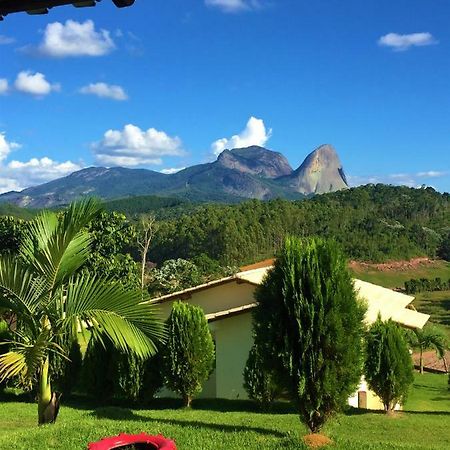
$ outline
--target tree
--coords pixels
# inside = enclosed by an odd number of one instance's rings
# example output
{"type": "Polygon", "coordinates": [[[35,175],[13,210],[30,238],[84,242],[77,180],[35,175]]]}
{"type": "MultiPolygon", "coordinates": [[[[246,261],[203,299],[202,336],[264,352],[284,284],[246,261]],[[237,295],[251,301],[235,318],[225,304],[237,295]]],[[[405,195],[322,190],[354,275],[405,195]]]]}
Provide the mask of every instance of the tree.
{"type": "Polygon", "coordinates": [[[164,336],[163,325],[156,317],[151,306],[142,303],[142,292],[106,277],[80,271],[91,254],[92,238],[85,228],[99,213],[99,207],[96,201],[89,199],[79,202],[74,202],[61,217],[51,212],[43,212],[32,222],[23,238],[18,257],[4,256],[0,258],[0,306],[14,313],[18,319],[18,327],[8,352],[0,356],[0,380],[19,376],[26,385],[31,386],[37,379],[38,387],[38,424],[54,422],[58,415],[60,394],[52,391],[51,384],[53,375],[51,361],[54,355],[68,355],[68,343],[77,340],[78,329],[88,326],[94,340],[108,339],[119,349],[126,352],[132,352],[141,357],[148,357],[156,352],[156,345],[164,336]]]}
{"type": "Polygon", "coordinates": [[[175,260],[166,260],[159,269],[154,269],[151,274],[152,279],[149,285],[149,292],[153,295],[162,295],[175,292],[190,287],[200,284],[202,279],[198,270],[198,269],[193,262],[179,258],[175,260]]]}
{"type": "Polygon", "coordinates": [[[448,372],[445,355],[448,346],[445,333],[436,327],[427,324],[423,329],[418,329],[410,330],[406,337],[411,347],[419,349],[420,356],[419,359],[420,374],[423,374],[423,352],[428,349],[433,349],[439,358],[443,360],[446,372],[448,372]]]}
{"type": "Polygon", "coordinates": [[[441,243],[438,250],[438,256],[445,260],[450,261],[450,232],[448,232],[442,239],[441,243]]]}
{"type": "Polygon", "coordinates": [[[362,370],[362,346],[364,307],[358,302],[351,277],[347,269],[347,263],[336,242],[319,239],[304,240],[290,236],[285,241],[274,266],[256,292],[257,306],[254,317],[255,339],[283,383],[287,388],[292,398],[297,400],[301,419],[313,432],[317,432],[331,415],[345,406],[349,396],[357,389],[362,370]]]}
{"type": "Polygon", "coordinates": [[[397,403],[401,404],[405,401],[409,387],[413,381],[413,367],[411,357],[405,337],[405,333],[400,326],[391,320],[383,322],[380,317],[373,323],[368,332],[366,339],[366,358],[364,370],[366,379],[370,388],[379,396],[383,403],[386,414],[391,414],[394,410],[397,403]]]}
{"type": "Polygon", "coordinates": [[[167,323],[168,340],[165,358],[165,374],[166,384],[168,388],[182,396],[185,407],[190,407],[193,397],[201,392],[203,383],[207,380],[214,366],[215,358],[214,343],[203,310],[198,306],[176,301],[172,307],[172,311],[167,323]]]}
{"type": "Polygon", "coordinates": [[[155,217],[151,215],[142,215],[139,223],[137,235],[137,244],[140,252],[141,260],[141,288],[144,289],[145,274],[145,270],[147,258],[148,251],[151,243],[156,232],[157,226],[155,217]]]}

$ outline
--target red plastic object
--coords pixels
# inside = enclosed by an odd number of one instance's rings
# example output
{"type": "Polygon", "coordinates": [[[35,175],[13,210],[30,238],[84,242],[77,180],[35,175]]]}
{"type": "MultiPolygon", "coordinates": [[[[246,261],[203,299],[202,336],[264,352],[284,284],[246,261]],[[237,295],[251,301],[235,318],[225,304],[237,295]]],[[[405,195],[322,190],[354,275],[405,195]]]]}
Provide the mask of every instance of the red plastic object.
{"type": "Polygon", "coordinates": [[[89,443],[88,446],[88,450],[105,450],[120,449],[121,447],[136,444],[140,444],[140,448],[148,450],[177,450],[175,442],[160,435],[151,435],[144,433],[133,435],[120,433],[118,436],[104,438],[97,442],[89,443]]]}

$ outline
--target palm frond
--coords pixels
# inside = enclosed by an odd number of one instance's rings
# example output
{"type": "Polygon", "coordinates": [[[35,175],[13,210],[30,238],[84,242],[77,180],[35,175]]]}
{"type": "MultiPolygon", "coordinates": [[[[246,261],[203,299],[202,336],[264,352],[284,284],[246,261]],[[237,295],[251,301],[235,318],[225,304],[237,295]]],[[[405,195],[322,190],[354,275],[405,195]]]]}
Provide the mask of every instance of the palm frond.
{"type": "Polygon", "coordinates": [[[163,342],[165,335],[163,322],[158,316],[154,306],[142,303],[142,292],[138,289],[127,288],[118,283],[113,283],[107,280],[87,275],[81,275],[72,279],[68,285],[65,300],[65,316],[62,327],[69,332],[74,328],[75,324],[86,323],[90,325],[94,338],[100,339],[104,336],[108,337],[116,347],[126,352],[131,350],[138,355],[144,357],[153,355],[156,351],[157,344],[163,342]]]}
{"type": "Polygon", "coordinates": [[[45,279],[37,276],[22,264],[19,259],[11,256],[0,257],[0,308],[5,308],[12,311],[23,319],[26,320],[34,319],[42,305],[41,300],[45,292],[45,279]]]}
{"type": "Polygon", "coordinates": [[[72,203],[60,221],[54,212],[42,212],[36,219],[32,221],[24,239],[20,254],[30,263],[36,273],[47,278],[47,288],[50,292],[59,284],[69,277],[86,262],[90,252],[91,238],[85,228],[88,223],[100,212],[100,206],[98,201],[90,199],[72,203]]]}
{"type": "Polygon", "coordinates": [[[56,350],[55,346],[51,341],[51,335],[49,330],[44,330],[38,335],[36,339],[32,339],[27,335],[20,335],[25,341],[12,341],[6,342],[11,346],[12,350],[0,356],[0,381],[11,377],[18,376],[25,382],[29,384],[38,371],[47,356],[49,351],[56,350]]]}

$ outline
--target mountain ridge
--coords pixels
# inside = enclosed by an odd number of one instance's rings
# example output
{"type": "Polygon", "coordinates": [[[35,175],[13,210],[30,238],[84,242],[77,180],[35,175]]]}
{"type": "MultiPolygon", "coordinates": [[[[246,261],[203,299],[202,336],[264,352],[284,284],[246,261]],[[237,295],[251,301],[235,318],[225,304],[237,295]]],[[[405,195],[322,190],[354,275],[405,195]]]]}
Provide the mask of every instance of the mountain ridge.
{"type": "Polygon", "coordinates": [[[27,188],[20,192],[11,191],[0,195],[0,202],[30,207],[45,207],[62,206],[80,197],[95,196],[105,199],[125,198],[130,196],[145,195],[169,196],[201,201],[222,201],[233,202],[248,198],[255,198],[263,200],[279,197],[291,199],[301,198],[308,195],[335,191],[349,187],[341,163],[335,149],[330,145],[326,144],[317,148],[308,155],[300,167],[294,171],[283,154],[258,146],[224,150],[215,161],[188,167],[173,174],[167,174],[147,169],[135,169],[119,167],[88,167],[61,178],[36,186],[27,188]]]}

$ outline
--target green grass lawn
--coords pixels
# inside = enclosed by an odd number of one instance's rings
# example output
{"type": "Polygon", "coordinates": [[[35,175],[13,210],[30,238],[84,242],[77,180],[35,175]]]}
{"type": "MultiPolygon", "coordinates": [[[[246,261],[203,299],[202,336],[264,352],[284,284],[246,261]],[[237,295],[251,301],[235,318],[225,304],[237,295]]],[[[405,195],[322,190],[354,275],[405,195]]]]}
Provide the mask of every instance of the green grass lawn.
{"type": "MultiPolygon", "coordinates": [[[[51,449],[73,450],[86,448],[87,443],[107,435],[113,435],[123,432],[135,433],[139,432],[160,433],[175,440],[180,450],[253,449],[304,449],[301,439],[306,430],[300,423],[294,410],[286,405],[279,404],[272,413],[258,413],[249,402],[196,401],[193,410],[175,409],[172,401],[161,400],[157,409],[133,409],[114,407],[93,407],[81,402],[62,405],[57,424],[37,428],[36,423],[36,405],[32,403],[12,401],[5,401],[0,404],[0,449],[46,450],[51,449]]],[[[417,377],[405,411],[392,418],[379,413],[354,410],[350,413],[336,417],[323,430],[336,443],[330,448],[355,450],[412,449],[450,449],[450,395],[446,388],[447,376],[426,374],[417,377]]]]}

